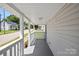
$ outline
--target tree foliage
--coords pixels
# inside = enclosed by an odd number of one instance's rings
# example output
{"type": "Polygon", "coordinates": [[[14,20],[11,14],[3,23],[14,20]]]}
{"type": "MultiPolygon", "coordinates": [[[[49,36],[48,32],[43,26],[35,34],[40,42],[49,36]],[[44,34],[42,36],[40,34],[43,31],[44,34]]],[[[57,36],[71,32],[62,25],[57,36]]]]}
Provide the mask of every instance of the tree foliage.
{"type": "Polygon", "coordinates": [[[24,22],[24,25],[25,29],[28,29],[28,23],[24,22]]]}
{"type": "Polygon", "coordinates": [[[38,28],[38,25],[35,25],[35,30],[39,29],[38,28]]]}
{"type": "Polygon", "coordinates": [[[17,24],[18,26],[18,30],[19,28],[19,18],[18,17],[14,15],[11,15],[6,18],[1,21],[4,22],[2,21],[9,22],[13,22],[17,24]]]}
{"type": "Polygon", "coordinates": [[[14,22],[19,25],[19,18],[13,15],[11,15],[7,17],[6,21],[9,22],[14,22]]]}

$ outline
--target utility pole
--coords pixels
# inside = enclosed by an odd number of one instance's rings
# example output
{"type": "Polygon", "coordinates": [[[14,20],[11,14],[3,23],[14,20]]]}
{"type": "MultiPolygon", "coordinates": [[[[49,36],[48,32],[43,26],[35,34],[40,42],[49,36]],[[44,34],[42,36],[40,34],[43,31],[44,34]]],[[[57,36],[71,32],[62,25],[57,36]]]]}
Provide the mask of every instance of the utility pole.
{"type": "Polygon", "coordinates": [[[3,9],[3,13],[4,17],[3,21],[4,25],[3,23],[4,27],[4,35],[5,33],[5,9],[3,9]]]}
{"type": "Polygon", "coordinates": [[[0,33],[1,31],[1,13],[0,15],[0,33]]]}

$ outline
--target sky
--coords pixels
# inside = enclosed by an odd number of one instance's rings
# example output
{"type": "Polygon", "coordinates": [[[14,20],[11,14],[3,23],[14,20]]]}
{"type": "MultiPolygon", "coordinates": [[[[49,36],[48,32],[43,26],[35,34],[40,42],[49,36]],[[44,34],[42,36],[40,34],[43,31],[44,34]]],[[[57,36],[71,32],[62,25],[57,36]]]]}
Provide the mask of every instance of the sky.
{"type": "MultiPolygon", "coordinates": [[[[1,20],[4,18],[4,11],[3,13],[4,9],[5,8],[0,7],[0,8],[1,20]]],[[[5,9],[5,18],[10,15],[11,15],[11,13],[5,9]]]]}

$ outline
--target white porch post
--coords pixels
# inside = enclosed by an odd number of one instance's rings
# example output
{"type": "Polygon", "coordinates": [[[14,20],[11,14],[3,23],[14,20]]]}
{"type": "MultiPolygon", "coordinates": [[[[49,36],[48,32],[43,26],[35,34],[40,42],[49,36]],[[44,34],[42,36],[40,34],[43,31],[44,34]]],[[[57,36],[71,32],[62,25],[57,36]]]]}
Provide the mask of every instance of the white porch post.
{"type": "Polygon", "coordinates": [[[33,25],[33,29],[35,30],[35,25],[33,25]]]}
{"type": "Polygon", "coordinates": [[[29,32],[29,36],[28,41],[28,46],[30,46],[31,38],[31,34],[30,25],[30,21],[29,24],[28,28],[29,32]]]}
{"type": "Polygon", "coordinates": [[[24,20],[22,15],[21,14],[20,21],[20,40],[21,38],[20,47],[20,55],[24,55],[24,20]]]}

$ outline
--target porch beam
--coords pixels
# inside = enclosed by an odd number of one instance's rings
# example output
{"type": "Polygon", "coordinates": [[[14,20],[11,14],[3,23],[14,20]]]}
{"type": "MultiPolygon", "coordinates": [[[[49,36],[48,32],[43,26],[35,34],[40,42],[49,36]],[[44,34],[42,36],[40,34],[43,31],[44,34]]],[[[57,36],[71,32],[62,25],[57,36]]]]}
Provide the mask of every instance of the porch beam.
{"type": "Polygon", "coordinates": [[[35,25],[33,23],[33,28],[35,31],[35,25]]]}

